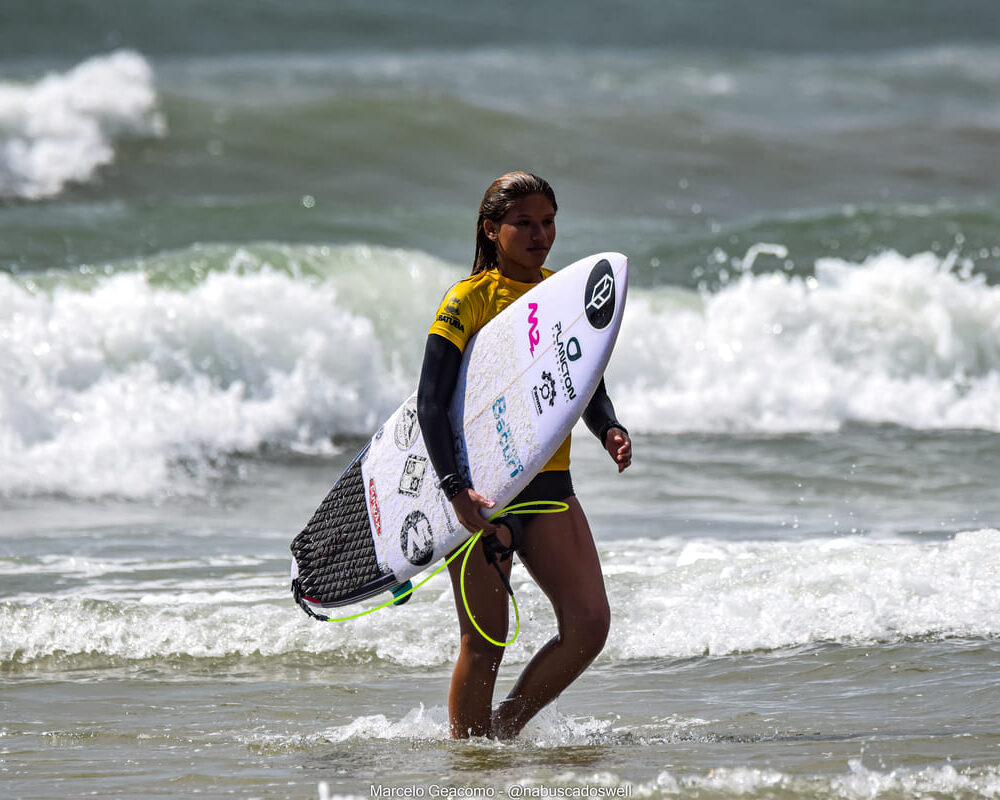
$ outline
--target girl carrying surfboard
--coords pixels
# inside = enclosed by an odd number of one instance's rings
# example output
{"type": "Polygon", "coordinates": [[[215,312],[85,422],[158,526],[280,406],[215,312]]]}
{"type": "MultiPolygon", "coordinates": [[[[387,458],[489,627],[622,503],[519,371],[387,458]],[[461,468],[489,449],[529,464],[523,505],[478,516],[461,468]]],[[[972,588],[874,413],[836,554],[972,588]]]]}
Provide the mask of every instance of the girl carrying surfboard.
{"type": "MultiPolygon", "coordinates": [[[[485,736],[511,739],[543,707],[558,696],[590,663],[603,648],[610,624],[610,612],[597,551],[586,517],[575,496],[569,470],[570,437],[513,502],[562,501],[568,508],[563,513],[526,516],[518,548],[522,563],[553,604],[559,632],[535,654],[499,707],[492,709],[492,696],[508,627],[508,595],[501,575],[510,576],[511,560],[501,561],[496,572],[485,558],[472,555],[465,568],[463,600],[461,588],[463,561],[457,558],[449,563],[460,627],[460,652],[452,677],[449,695],[450,724],[452,737],[485,736]],[[478,633],[464,606],[468,609],[489,639],[478,633]]],[[[476,492],[457,463],[448,413],[464,349],[470,338],[501,310],[553,273],[543,267],[555,238],[557,204],[553,190],[545,180],[526,172],[511,172],[496,179],[484,194],[476,224],[476,247],[472,275],[450,288],[436,314],[428,335],[418,391],[418,415],[428,455],[459,520],[468,531],[509,540],[509,531],[484,519],[482,513],[496,504],[476,492]]],[[[631,439],[618,421],[602,380],[582,417],[589,428],[597,436],[621,472],[631,464],[631,439]]],[[[526,333],[530,347],[537,343],[538,334],[529,327],[526,333]]]]}

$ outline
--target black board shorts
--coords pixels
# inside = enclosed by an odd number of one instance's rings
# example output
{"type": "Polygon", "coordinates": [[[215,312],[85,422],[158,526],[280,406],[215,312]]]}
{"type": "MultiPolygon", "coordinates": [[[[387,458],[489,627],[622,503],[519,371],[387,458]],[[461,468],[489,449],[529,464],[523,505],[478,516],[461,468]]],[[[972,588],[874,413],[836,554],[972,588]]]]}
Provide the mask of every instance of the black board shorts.
{"type": "MultiPolygon", "coordinates": [[[[563,501],[575,494],[569,470],[551,470],[541,472],[511,501],[510,505],[536,501],[563,501]]],[[[529,512],[518,516],[525,525],[538,514],[529,512]]]]}

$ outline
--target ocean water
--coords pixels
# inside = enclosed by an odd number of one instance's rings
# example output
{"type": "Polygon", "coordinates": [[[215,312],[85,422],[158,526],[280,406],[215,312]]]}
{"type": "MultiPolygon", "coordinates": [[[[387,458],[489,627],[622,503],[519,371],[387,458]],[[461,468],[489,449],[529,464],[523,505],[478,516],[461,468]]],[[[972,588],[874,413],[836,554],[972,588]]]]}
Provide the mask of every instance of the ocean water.
{"type": "MultiPolygon", "coordinates": [[[[378,797],[1000,798],[1000,275],[1000,11],[983,0],[802,4],[629,0],[609,20],[601,4],[322,3],[114,3],[84,0],[0,5],[0,795],[13,798],[125,797],[362,798],[378,797]],[[288,590],[289,543],[354,454],[415,384],[429,316],[448,285],[468,273],[477,204],[492,177],[514,167],[535,170],[552,181],[561,205],[552,268],[601,249],[626,252],[633,268],[625,320],[606,381],[634,441],[635,464],[621,477],[582,427],[574,439],[574,480],[599,546],[612,608],[611,637],[593,666],[513,742],[448,739],[446,697],[458,632],[448,580],[435,577],[407,605],[343,623],[316,624],[295,607],[288,590]]],[[[520,566],[513,571],[522,627],[501,668],[497,699],[556,626],[547,601],[520,566]]]]}

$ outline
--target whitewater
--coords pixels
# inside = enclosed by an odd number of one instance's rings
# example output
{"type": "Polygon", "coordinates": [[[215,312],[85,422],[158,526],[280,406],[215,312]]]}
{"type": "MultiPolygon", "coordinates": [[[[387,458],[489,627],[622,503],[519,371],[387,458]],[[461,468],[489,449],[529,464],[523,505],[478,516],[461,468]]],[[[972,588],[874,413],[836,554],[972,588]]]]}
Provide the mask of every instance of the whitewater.
{"type": "MultiPolygon", "coordinates": [[[[415,384],[426,320],[413,310],[433,306],[463,270],[426,253],[358,247],[260,245],[204,246],[102,269],[84,267],[71,273],[0,277],[0,494],[57,493],[79,496],[158,497],[210,477],[219,459],[266,448],[299,452],[328,452],[339,437],[368,437],[415,384]]],[[[961,429],[1000,432],[1000,292],[955,257],[887,252],[857,264],[829,259],[816,263],[813,276],[743,272],[715,291],[663,287],[634,289],[608,381],[616,388],[618,406],[637,434],[835,432],[846,424],[893,424],[916,430],[961,429]]]]}

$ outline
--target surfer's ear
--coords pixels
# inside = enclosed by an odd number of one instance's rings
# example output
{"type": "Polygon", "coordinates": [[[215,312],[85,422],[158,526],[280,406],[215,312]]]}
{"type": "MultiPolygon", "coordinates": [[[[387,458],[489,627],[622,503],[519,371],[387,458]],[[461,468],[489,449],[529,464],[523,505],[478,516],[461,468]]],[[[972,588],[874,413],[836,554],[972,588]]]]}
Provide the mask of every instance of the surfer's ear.
{"type": "Polygon", "coordinates": [[[488,239],[492,241],[496,241],[498,235],[495,223],[489,219],[485,219],[483,222],[484,231],[488,239]]]}

